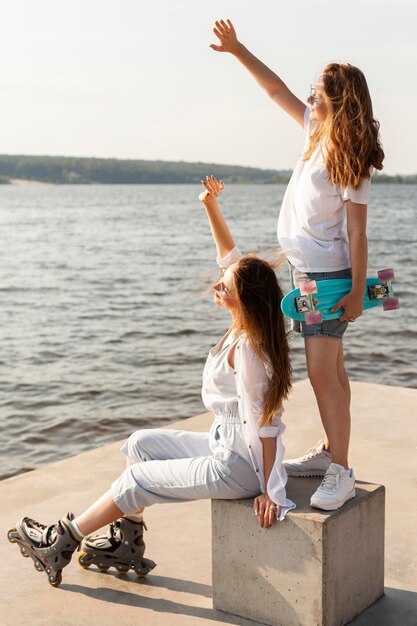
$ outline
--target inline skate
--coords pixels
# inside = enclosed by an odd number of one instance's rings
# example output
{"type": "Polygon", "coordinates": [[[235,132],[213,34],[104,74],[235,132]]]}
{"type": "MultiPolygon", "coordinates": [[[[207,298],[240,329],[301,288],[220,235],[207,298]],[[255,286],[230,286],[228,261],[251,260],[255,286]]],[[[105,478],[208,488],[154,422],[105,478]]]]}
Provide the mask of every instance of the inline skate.
{"type": "Polygon", "coordinates": [[[55,524],[47,526],[28,517],[24,517],[16,523],[16,527],[9,530],[7,534],[10,543],[18,543],[22,556],[33,559],[35,569],[40,572],[45,572],[48,577],[48,582],[54,587],[58,587],[62,580],[62,569],[70,563],[74,551],[78,549],[80,542],[72,535],[67,523],[75,517],[69,513],[55,524]]]}
{"type": "Polygon", "coordinates": [[[106,535],[99,535],[87,537],[83,541],[78,561],[81,566],[86,569],[93,564],[97,566],[100,571],[104,572],[113,566],[119,573],[125,573],[132,569],[141,577],[146,576],[156,565],[152,560],[144,558],[145,544],[143,538],[143,531],[148,529],[143,521],[135,521],[125,518],[119,518],[118,520],[110,524],[106,535]]]}

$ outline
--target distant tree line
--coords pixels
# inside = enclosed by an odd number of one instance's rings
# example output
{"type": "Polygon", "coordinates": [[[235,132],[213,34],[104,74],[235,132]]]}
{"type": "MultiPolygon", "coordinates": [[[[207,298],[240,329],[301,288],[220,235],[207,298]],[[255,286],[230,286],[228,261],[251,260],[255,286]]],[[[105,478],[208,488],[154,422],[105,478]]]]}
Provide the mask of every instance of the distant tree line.
{"type": "MultiPolygon", "coordinates": [[[[22,179],[59,184],[196,184],[207,174],[213,174],[229,183],[287,184],[291,175],[291,170],[276,170],[198,162],[196,163],[160,161],[65,157],[54,156],[0,155],[0,184],[7,184],[12,179],[22,179]]],[[[401,176],[402,175],[390,176],[378,173],[373,178],[374,183],[417,184],[417,175],[401,176]]]]}
{"type": "Polygon", "coordinates": [[[160,184],[168,183],[175,184],[197,184],[206,174],[212,174],[230,183],[250,183],[288,182],[291,175],[291,170],[282,171],[206,163],[195,163],[159,161],[106,159],[96,158],[55,157],[46,156],[0,155],[0,176],[3,180],[22,179],[59,184],[160,184]]]}
{"type": "Polygon", "coordinates": [[[382,184],[386,183],[395,184],[417,184],[417,174],[405,175],[390,175],[375,173],[372,179],[372,183],[382,184]]]}

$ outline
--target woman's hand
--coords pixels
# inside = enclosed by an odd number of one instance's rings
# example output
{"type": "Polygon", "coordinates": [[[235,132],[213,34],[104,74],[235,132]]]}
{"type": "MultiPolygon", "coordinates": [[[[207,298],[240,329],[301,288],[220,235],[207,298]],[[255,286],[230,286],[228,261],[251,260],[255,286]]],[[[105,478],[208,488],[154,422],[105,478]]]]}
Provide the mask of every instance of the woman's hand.
{"type": "Polygon", "coordinates": [[[212,200],[218,197],[225,186],[223,181],[219,181],[213,176],[206,176],[206,180],[200,180],[205,190],[199,195],[199,200],[204,204],[208,204],[212,200]]]}
{"type": "Polygon", "coordinates": [[[335,312],[342,308],[344,309],[343,313],[340,318],[340,321],[354,321],[362,315],[363,309],[363,291],[353,291],[353,290],[345,295],[330,311],[335,312]]]}
{"type": "Polygon", "coordinates": [[[254,499],[254,509],[255,513],[258,517],[260,526],[264,528],[269,528],[272,524],[274,520],[274,515],[279,522],[281,511],[281,507],[273,502],[269,497],[267,493],[263,493],[254,499]]]}
{"type": "Polygon", "coordinates": [[[220,41],[220,45],[212,44],[209,46],[214,50],[220,52],[228,52],[233,54],[238,50],[240,43],[237,38],[235,30],[230,20],[227,20],[227,24],[224,20],[220,20],[215,22],[215,27],[213,30],[214,33],[220,41]]]}
{"type": "Polygon", "coordinates": [[[201,181],[204,191],[198,196],[203,205],[209,221],[210,227],[216,247],[217,255],[220,259],[228,255],[231,250],[235,247],[235,243],[219,206],[216,199],[220,194],[224,187],[224,183],[218,180],[213,176],[206,176],[206,179],[201,181]]]}

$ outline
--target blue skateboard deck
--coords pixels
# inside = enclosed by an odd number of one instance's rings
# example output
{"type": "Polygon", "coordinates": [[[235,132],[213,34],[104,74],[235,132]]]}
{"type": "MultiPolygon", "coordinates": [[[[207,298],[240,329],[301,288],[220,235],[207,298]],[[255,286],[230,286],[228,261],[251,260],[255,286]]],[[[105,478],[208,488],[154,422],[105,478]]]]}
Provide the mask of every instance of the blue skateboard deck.
{"type": "MultiPolygon", "coordinates": [[[[297,288],[286,294],[281,303],[281,309],[286,316],[295,320],[311,323],[319,323],[323,320],[339,319],[343,313],[343,308],[333,313],[331,310],[341,298],[351,291],[352,285],[352,279],[335,279],[323,281],[306,281],[305,286],[300,285],[301,289],[297,288]]],[[[385,311],[399,308],[398,299],[394,297],[394,292],[392,286],[392,281],[394,277],[392,270],[381,270],[382,276],[387,276],[390,280],[382,280],[378,277],[367,278],[363,301],[363,310],[383,305],[385,311]]]]}

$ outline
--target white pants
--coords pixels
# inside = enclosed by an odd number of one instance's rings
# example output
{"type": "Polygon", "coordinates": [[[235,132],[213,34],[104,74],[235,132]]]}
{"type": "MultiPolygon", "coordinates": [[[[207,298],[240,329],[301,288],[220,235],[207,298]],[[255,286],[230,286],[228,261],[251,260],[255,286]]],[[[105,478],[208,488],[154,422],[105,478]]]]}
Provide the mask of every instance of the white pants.
{"type": "Polygon", "coordinates": [[[147,429],[134,432],[121,448],[122,452],[133,462],[112,485],[111,494],[115,503],[125,515],[134,514],[139,508],[159,503],[170,503],[212,498],[225,499],[234,499],[254,497],[260,492],[259,481],[250,460],[241,430],[240,420],[232,415],[216,419],[209,433],[196,433],[183,431],[159,429],[147,429]]]}

